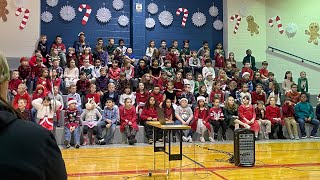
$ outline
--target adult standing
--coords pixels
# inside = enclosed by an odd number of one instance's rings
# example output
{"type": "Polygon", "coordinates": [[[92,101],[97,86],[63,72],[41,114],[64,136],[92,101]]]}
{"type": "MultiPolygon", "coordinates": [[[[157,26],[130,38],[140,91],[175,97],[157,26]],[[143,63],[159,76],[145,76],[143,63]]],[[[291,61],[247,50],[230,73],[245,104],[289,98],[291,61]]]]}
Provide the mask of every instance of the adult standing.
{"type": "Polygon", "coordinates": [[[257,71],[257,67],[256,69],[255,65],[256,67],[255,58],[256,57],[252,56],[252,52],[249,48],[247,51],[246,49],[246,55],[243,59],[243,65],[245,65],[245,63],[249,63],[251,64],[251,68],[253,71],[257,71]]]}
{"type": "Polygon", "coordinates": [[[75,51],[78,57],[81,56],[84,51],[85,47],[89,47],[89,43],[85,41],[85,36],[84,32],[80,32],[78,35],[79,39],[78,41],[75,41],[73,46],[75,49],[75,51]]]}
{"type": "Polygon", "coordinates": [[[68,178],[67,177],[65,166],[60,150],[57,145],[53,134],[40,126],[33,122],[24,120],[22,115],[7,103],[6,99],[9,79],[10,75],[8,63],[4,55],[0,54],[0,140],[1,144],[0,153],[0,169],[1,179],[33,179],[54,180],[59,179],[63,180],[68,178]]]}

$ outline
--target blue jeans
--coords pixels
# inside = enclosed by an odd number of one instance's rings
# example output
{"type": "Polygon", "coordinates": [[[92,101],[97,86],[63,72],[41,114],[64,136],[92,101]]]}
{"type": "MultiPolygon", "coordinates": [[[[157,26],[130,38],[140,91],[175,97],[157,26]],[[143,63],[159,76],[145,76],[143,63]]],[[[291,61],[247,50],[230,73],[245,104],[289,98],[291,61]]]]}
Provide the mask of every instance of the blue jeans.
{"type": "Polygon", "coordinates": [[[32,122],[36,122],[36,117],[37,119],[36,114],[37,116],[37,110],[33,107],[31,110],[31,120],[32,122]]]}
{"type": "MultiPolygon", "coordinates": [[[[183,131],[183,136],[188,136],[186,137],[191,136],[192,138],[192,130],[187,130],[183,131]]],[[[174,125],[182,125],[182,122],[178,120],[175,120],[174,123],[174,125]]],[[[175,132],[174,135],[176,134],[175,132]]]]}
{"type": "Polygon", "coordinates": [[[313,125],[313,128],[311,132],[311,136],[316,136],[318,128],[319,128],[319,120],[315,119],[313,119],[309,122],[305,122],[305,120],[301,118],[299,118],[298,120],[297,118],[297,123],[298,121],[300,129],[301,133],[301,136],[306,136],[305,125],[305,123],[309,123],[313,125]]]}
{"type": "MultiPolygon", "coordinates": [[[[76,144],[80,145],[80,127],[78,127],[73,131],[74,135],[74,139],[75,143],[76,144]]],[[[70,144],[71,138],[71,133],[69,128],[66,127],[64,128],[65,132],[65,140],[67,140],[70,144]]]]}
{"type": "Polygon", "coordinates": [[[106,144],[110,144],[112,142],[116,128],[116,124],[112,124],[109,129],[108,127],[106,130],[106,134],[102,138],[102,133],[108,123],[105,121],[100,121],[97,125],[98,134],[98,138],[102,139],[103,138],[106,144]]]}

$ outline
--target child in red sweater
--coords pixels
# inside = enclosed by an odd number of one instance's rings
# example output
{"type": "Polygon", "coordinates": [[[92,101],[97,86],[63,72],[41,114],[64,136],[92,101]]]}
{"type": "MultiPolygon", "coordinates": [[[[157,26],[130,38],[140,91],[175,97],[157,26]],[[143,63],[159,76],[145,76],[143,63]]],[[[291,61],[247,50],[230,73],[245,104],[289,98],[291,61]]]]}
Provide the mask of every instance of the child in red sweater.
{"type": "Polygon", "coordinates": [[[266,109],[266,118],[271,121],[272,125],[271,132],[269,135],[270,140],[271,139],[275,139],[275,137],[273,136],[277,129],[277,135],[278,139],[287,139],[283,136],[282,125],[280,109],[277,105],[276,107],[276,101],[274,97],[271,97],[269,102],[270,104],[266,109]]]}
{"type": "MultiPolygon", "coordinates": [[[[213,107],[209,110],[209,114],[206,119],[205,122],[210,122],[214,129],[214,140],[217,140],[218,138],[218,133],[220,126],[222,129],[222,139],[223,141],[227,140],[226,135],[227,123],[226,123],[222,109],[220,107],[220,100],[217,98],[216,97],[213,101],[213,107]]],[[[213,141],[212,139],[211,141],[213,141]]]]}
{"type": "Polygon", "coordinates": [[[252,82],[254,74],[254,73],[252,69],[251,70],[251,66],[249,62],[246,62],[243,68],[242,69],[241,74],[245,73],[243,72],[248,72],[250,75],[250,79],[252,82]]]}
{"type": "Polygon", "coordinates": [[[224,102],[224,93],[221,89],[221,86],[220,82],[216,81],[214,81],[212,87],[212,92],[210,94],[210,102],[213,104],[214,99],[219,99],[219,101],[221,104],[221,106],[224,102]]]}
{"type": "Polygon", "coordinates": [[[112,62],[112,66],[110,69],[109,67],[108,74],[109,79],[115,80],[114,81],[119,79],[120,77],[120,72],[121,70],[118,66],[118,61],[114,60],[112,62]]]}
{"type": "Polygon", "coordinates": [[[282,118],[285,122],[286,127],[288,131],[290,139],[294,139],[299,140],[299,137],[297,127],[297,123],[295,119],[294,103],[292,102],[290,98],[287,97],[285,102],[284,103],[282,107],[282,118]]]}
{"type": "Polygon", "coordinates": [[[158,83],[158,87],[159,85],[160,89],[162,92],[166,90],[167,85],[168,81],[167,74],[165,72],[161,72],[161,78],[159,78],[158,83]]]}
{"type": "Polygon", "coordinates": [[[138,88],[136,94],[136,99],[137,109],[137,113],[139,113],[143,108],[144,107],[149,96],[149,92],[145,89],[145,87],[143,83],[139,83],[138,86],[138,88]]]}
{"type": "Polygon", "coordinates": [[[242,98],[242,106],[241,104],[238,110],[239,116],[241,121],[244,123],[249,125],[251,130],[253,130],[255,133],[255,138],[258,139],[258,134],[260,129],[259,124],[256,120],[256,115],[254,107],[250,103],[250,97],[246,95],[242,98]]]}
{"type": "Polygon", "coordinates": [[[14,98],[12,104],[15,109],[19,108],[18,107],[18,102],[20,99],[24,99],[26,100],[25,104],[26,104],[25,108],[30,110],[31,108],[31,100],[29,95],[26,90],[26,85],[22,83],[18,86],[17,93],[14,98]]]}
{"type": "Polygon", "coordinates": [[[43,69],[41,69],[41,76],[38,78],[37,85],[41,84],[42,85],[46,88],[46,90],[50,92],[52,91],[52,87],[51,82],[48,77],[49,77],[49,72],[47,68],[43,69]]]}
{"type": "Polygon", "coordinates": [[[160,92],[160,87],[157,85],[155,85],[152,92],[151,92],[150,96],[156,97],[155,98],[159,104],[159,107],[162,107],[163,101],[164,101],[163,96],[160,92]]]}
{"type": "Polygon", "coordinates": [[[15,70],[12,73],[12,78],[9,82],[9,88],[10,94],[9,92],[10,97],[10,101],[11,101],[13,97],[17,95],[17,90],[20,83],[21,85],[22,81],[23,80],[19,79],[19,71],[15,70]]]}
{"type": "Polygon", "coordinates": [[[209,133],[209,140],[214,143],[214,139],[210,136],[213,135],[209,132],[211,132],[211,127],[209,121],[206,121],[209,114],[208,115],[208,110],[205,105],[205,102],[206,98],[202,96],[199,96],[197,99],[198,105],[195,110],[194,113],[194,119],[191,124],[191,127],[194,132],[196,132],[201,135],[200,138],[200,142],[205,142],[204,135],[204,134],[207,130],[209,133]]]}
{"type": "MultiPolygon", "coordinates": [[[[96,85],[94,84],[90,84],[90,90],[88,94],[86,94],[86,100],[87,102],[89,98],[95,100],[93,101],[97,104],[95,105],[100,108],[100,98],[100,94],[96,92],[96,85]]],[[[100,110],[102,109],[98,109],[100,110]]]]}
{"type": "Polygon", "coordinates": [[[126,98],[125,100],[125,104],[124,106],[120,106],[119,112],[120,116],[120,130],[122,133],[123,131],[126,136],[128,140],[129,145],[132,145],[138,141],[135,138],[136,134],[139,129],[137,123],[136,112],[135,108],[132,104],[132,100],[130,98],[126,98]]]}
{"type": "Polygon", "coordinates": [[[265,105],[266,101],[266,94],[263,90],[263,88],[262,84],[257,84],[256,86],[256,90],[252,92],[251,91],[252,105],[257,105],[257,101],[262,101],[265,105]]]}
{"type": "Polygon", "coordinates": [[[148,140],[149,144],[151,144],[155,141],[159,140],[159,142],[162,142],[162,132],[159,128],[157,131],[157,137],[158,139],[153,140],[153,133],[152,126],[148,125],[147,122],[148,121],[158,121],[158,116],[156,108],[158,107],[158,103],[155,98],[151,96],[147,101],[143,110],[140,117],[141,121],[141,123],[145,128],[146,136],[148,140]]]}

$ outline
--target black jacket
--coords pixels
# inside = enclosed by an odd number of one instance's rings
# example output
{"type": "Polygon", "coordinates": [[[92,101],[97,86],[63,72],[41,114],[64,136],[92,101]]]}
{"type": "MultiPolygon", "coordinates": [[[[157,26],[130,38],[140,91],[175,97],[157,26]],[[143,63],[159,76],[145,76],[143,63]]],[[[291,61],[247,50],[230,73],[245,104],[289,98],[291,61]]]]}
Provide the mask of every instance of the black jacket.
{"type": "Polygon", "coordinates": [[[54,137],[52,133],[41,127],[33,122],[20,119],[13,113],[5,109],[0,101],[0,142],[1,146],[0,151],[0,179],[10,179],[55,180],[62,180],[67,179],[67,176],[64,162],[60,150],[57,145],[54,137]]]}

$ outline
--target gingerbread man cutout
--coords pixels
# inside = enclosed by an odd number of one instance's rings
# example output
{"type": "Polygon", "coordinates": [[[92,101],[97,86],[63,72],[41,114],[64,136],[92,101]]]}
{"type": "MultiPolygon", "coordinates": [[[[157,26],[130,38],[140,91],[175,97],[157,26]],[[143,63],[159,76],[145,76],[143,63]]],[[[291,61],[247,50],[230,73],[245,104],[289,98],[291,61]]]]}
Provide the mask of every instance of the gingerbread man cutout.
{"type": "Polygon", "coordinates": [[[320,38],[320,34],[318,33],[319,31],[319,24],[317,23],[311,23],[309,26],[309,30],[305,30],[305,34],[308,35],[310,35],[310,37],[308,41],[308,43],[314,42],[313,43],[316,45],[318,45],[318,38],[320,38]]]}
{"type": "Polygon", "coordinates": [[[254,34],[259,34],[259,29],[258,31],[259,26],[254,22],[254,17],[250,15],[246,18],[246,19],[248,23],[248,27],[247,30],[250,31],[251,36],[255,35],[253,34],[256,33],[254,34]]]}
{"type": "Polygon", "coordinates": [[[9,12],[7,8],[6,10],[7,2],[6,0],[0,0],[0,19],[1,17],[3,21],[6,22],[7,20],[7,16],[5,15],[9,14],[9,12]]]}

